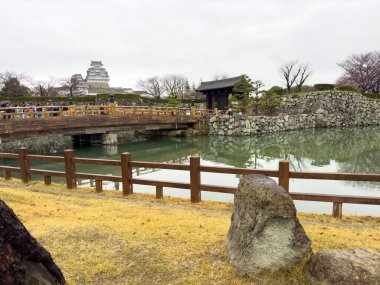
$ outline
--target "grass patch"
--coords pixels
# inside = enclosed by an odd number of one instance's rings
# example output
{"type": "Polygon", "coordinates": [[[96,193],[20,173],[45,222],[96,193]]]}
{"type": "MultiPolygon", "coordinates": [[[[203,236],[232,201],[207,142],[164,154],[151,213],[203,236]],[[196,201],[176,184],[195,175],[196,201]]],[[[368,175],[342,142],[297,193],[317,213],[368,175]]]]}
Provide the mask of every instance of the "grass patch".
{"type": "MultiPolygon", "coordinates": [[[[78,189],[75,196],[65,191],[63,185],[54,185],[50,187],[44,187],[34,182],[26,186],[13,179],[11,184],[0,182],[0,197],[12,208],[28,229],[51,253],[54,259],[64,272],[69,284],[282,284],[296,284],[302,279],[302,272],[294,272],[275,276],[267,275],[255,276],[252,280],[237,276],[234,269],[228,265],[225,241],[230,222],[231,203],[203,202],[195,207],[216,210],[208,211],[193,208],[185,199],[167,198],[162,201],[168,205],[157,204],[151,195],[134,195],[128,199],[140,199],[146,202],[133,203],[119,199],[115,200],[115,196],[121,197],[119,193],[103,193],[99,196],[89,195],[94,189],[78,189]]],[[[312,241],[314,251],[322,249],[364,247],[380,249],[380,235],[379,222],[377,218],[349,216],[342,221],[323,215],[300,214],[301,222],[312,241]],[[357,225],[372,225],[363,229],[357,225]]]]}

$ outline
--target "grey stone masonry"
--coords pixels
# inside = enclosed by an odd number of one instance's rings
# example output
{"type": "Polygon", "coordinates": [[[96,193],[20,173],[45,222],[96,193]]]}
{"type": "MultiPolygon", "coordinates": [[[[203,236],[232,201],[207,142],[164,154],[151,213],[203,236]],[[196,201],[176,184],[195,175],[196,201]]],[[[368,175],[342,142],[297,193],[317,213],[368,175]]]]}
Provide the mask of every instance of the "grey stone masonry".
{"type": "Polygon", "coordinates": [[[380,125],[380,100],[372,99],[365,97],[359,93],[354,92],[334,91],[329,91],[325,92],[313,92],[305,94],[282,96],[282,104],[278,111],[276,116],[259,116],[221,115],[211,117],[208,124],[210,135],[229,136],[247,136],[259,133],[267,133],[300,129],[319,128],[336,128],[358,126],[369,126],[380,125]]]}

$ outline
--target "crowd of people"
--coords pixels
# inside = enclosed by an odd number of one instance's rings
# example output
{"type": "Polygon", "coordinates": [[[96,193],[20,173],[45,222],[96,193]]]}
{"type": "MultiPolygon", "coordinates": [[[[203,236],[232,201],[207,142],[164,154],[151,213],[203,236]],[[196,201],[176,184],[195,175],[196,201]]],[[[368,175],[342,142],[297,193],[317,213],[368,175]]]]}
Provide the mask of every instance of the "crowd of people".
{"type": "Polygon", "coordinates": [[[60,111],[68,111],[67,103],[61,104],[56,103],[44,104],[42,109],[41,104],[28,104],[24,103],[20,104],[15,104],[11,105],[11,104],[2,102],[0,105],[0,111],[2,119],[11,119],[15,114],[20,115],[17,117],[26,118],[31,116],[29,114],[33,113],[33,117],[40,117],[42,116],[41,112],[49,112],[48,116],[58,116],[60,111]]]}

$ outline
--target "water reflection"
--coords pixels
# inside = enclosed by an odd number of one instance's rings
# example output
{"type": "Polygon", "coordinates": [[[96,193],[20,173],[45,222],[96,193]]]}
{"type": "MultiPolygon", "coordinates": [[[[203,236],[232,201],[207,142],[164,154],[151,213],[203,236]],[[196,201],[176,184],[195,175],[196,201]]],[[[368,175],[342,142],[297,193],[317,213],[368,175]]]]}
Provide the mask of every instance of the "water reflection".
{"type": "Polygon", "coordinates": [[[116,145],[105,145],[104,147],[103,145],[104,153],[108,156],[117,155],[118,153],[118,146],[116,145]]]}
{"type": "Polygon", "coordinates": [[[220,162],[239,167],[260,167],[257,161],[262,160],[269,161],[275,159],[287,159],[291,161],[293,170],[309,170],[305,160],[311,160],[310,166],[322,167],[329,166],[333,160],[339,163],[341,172],[375,172],[380,173],[380,128],[353,128],[344,130],[334,129],[310,130],[303,131],[287,132],[272,134],[263,134],[258,136],[247,138],[224,138],[220,137],[203,139],[210,141],[202,144],[202,149],[203,155],[209,159],[220,162]]]}
{"type": "MultiPolygon", "coordinates": [[[[131,152],[133,160],[141,161],[166,162],[188,164],[190,155],[200,155],[202,159],[202,164],[271,169],[278,169],[278,160],[285,159],[290,161],[292,170],[302,171],[346,172],[369,173],[380,173],[380,127],[375,127],[362,128],[309,130],[258,135],[253,137],[203,137],[181,138],[160,138],[134,143],[115,146],[89,146],[77,148],[74,153],[78,157],[120,159],[120,154],[124,152],[131,152]]],[[[376,196],[380,196],[380,183],[336,181],[300,180],[291,180],[291,191],[318,193],[376,196]]],[[[135,176],[144,176],[148,179],[156,179],[170,181],[189,182],[189,172],[179,171],[135,168],[133,172],[135,176]]],[[[202,183],[219,185],[236,186],[238,182],[238,176],[206,173],[202,175],[202,183]]],[[[120,168],[111,166],[83,165],[77,164],[77,171],[81,172],[120,175],[120,168]]],[[[356,213],[354,209],[359,209],[361,214],[380,214],[379,206],[356,206],[351,212],[350,207],[345,205],[345,212],[356,213]],[[366,211],[371,207],[376,210],[366,211]]],[[[298,202],[297,205],[306,205],[306,209],[316,211],[331,211],[331,207],[324,203],[319,209],[318,203],[298,202]]],[[[63,170],[63,166],[55,163],[33,162],[32,167],[55,170],[63,170]]],[[[209,198],[219,200],[232,200],[232,196],[215,193],[209,193],[209,198]]],[[[104,182],[105,189],[121,189],[119,183],[104,182]]],[[[165,189],[165,193],[169,193],[188,197],[188,192],[165,189]]],[[[82,180],[78,184],[94,187],[94,181],[82,180]]],[[[12,165],[11,160],[3,160],[0,164],[12,165]]],[[[145,192],[146,186],[134,188],[145,192]]],[[[63,155],[61,152],[55,155],[63,155]]]]}

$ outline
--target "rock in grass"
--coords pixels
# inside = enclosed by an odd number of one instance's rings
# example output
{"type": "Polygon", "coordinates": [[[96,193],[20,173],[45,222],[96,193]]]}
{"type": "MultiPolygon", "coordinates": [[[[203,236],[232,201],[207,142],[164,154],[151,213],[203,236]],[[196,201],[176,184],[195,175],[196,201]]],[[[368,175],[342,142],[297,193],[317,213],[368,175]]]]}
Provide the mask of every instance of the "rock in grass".
{"type": "Polygon", "coordinates": [[[43,247],[39,243],[27,230],[11,209],[4,202],[0,200],[0,284],[5,285],[14,285],[18,284],[35,285],[62,285],[66,284],[64,276],[58,267],[54,262],[49,252],[43,247]]]}
{"type": "Polygon", "coordinates": [[[236,267],[239,274],[244,275],[252,273],[257,273],[267,270],[274,271],[290,269],[300,264],[311,252],[311,243],[299,221],[296,216],[296,210],[293,202],[288,193],[273,180],[263,175],[247,175],[240,182],[235,196],[234,209],[232,216],[231,225],[227,236],[228,258],[230,264],[236,267]]]}
{"type": "Polygon", "coordinates": [[[311,284],[323,284],[346,285],[365,285],[380,284],[380,252],[378,251],[367,249],[352,249],[350,250],[324,250],[320,251],[309,260],[305,267],[306,274],[309,279],[311,284]]]}

